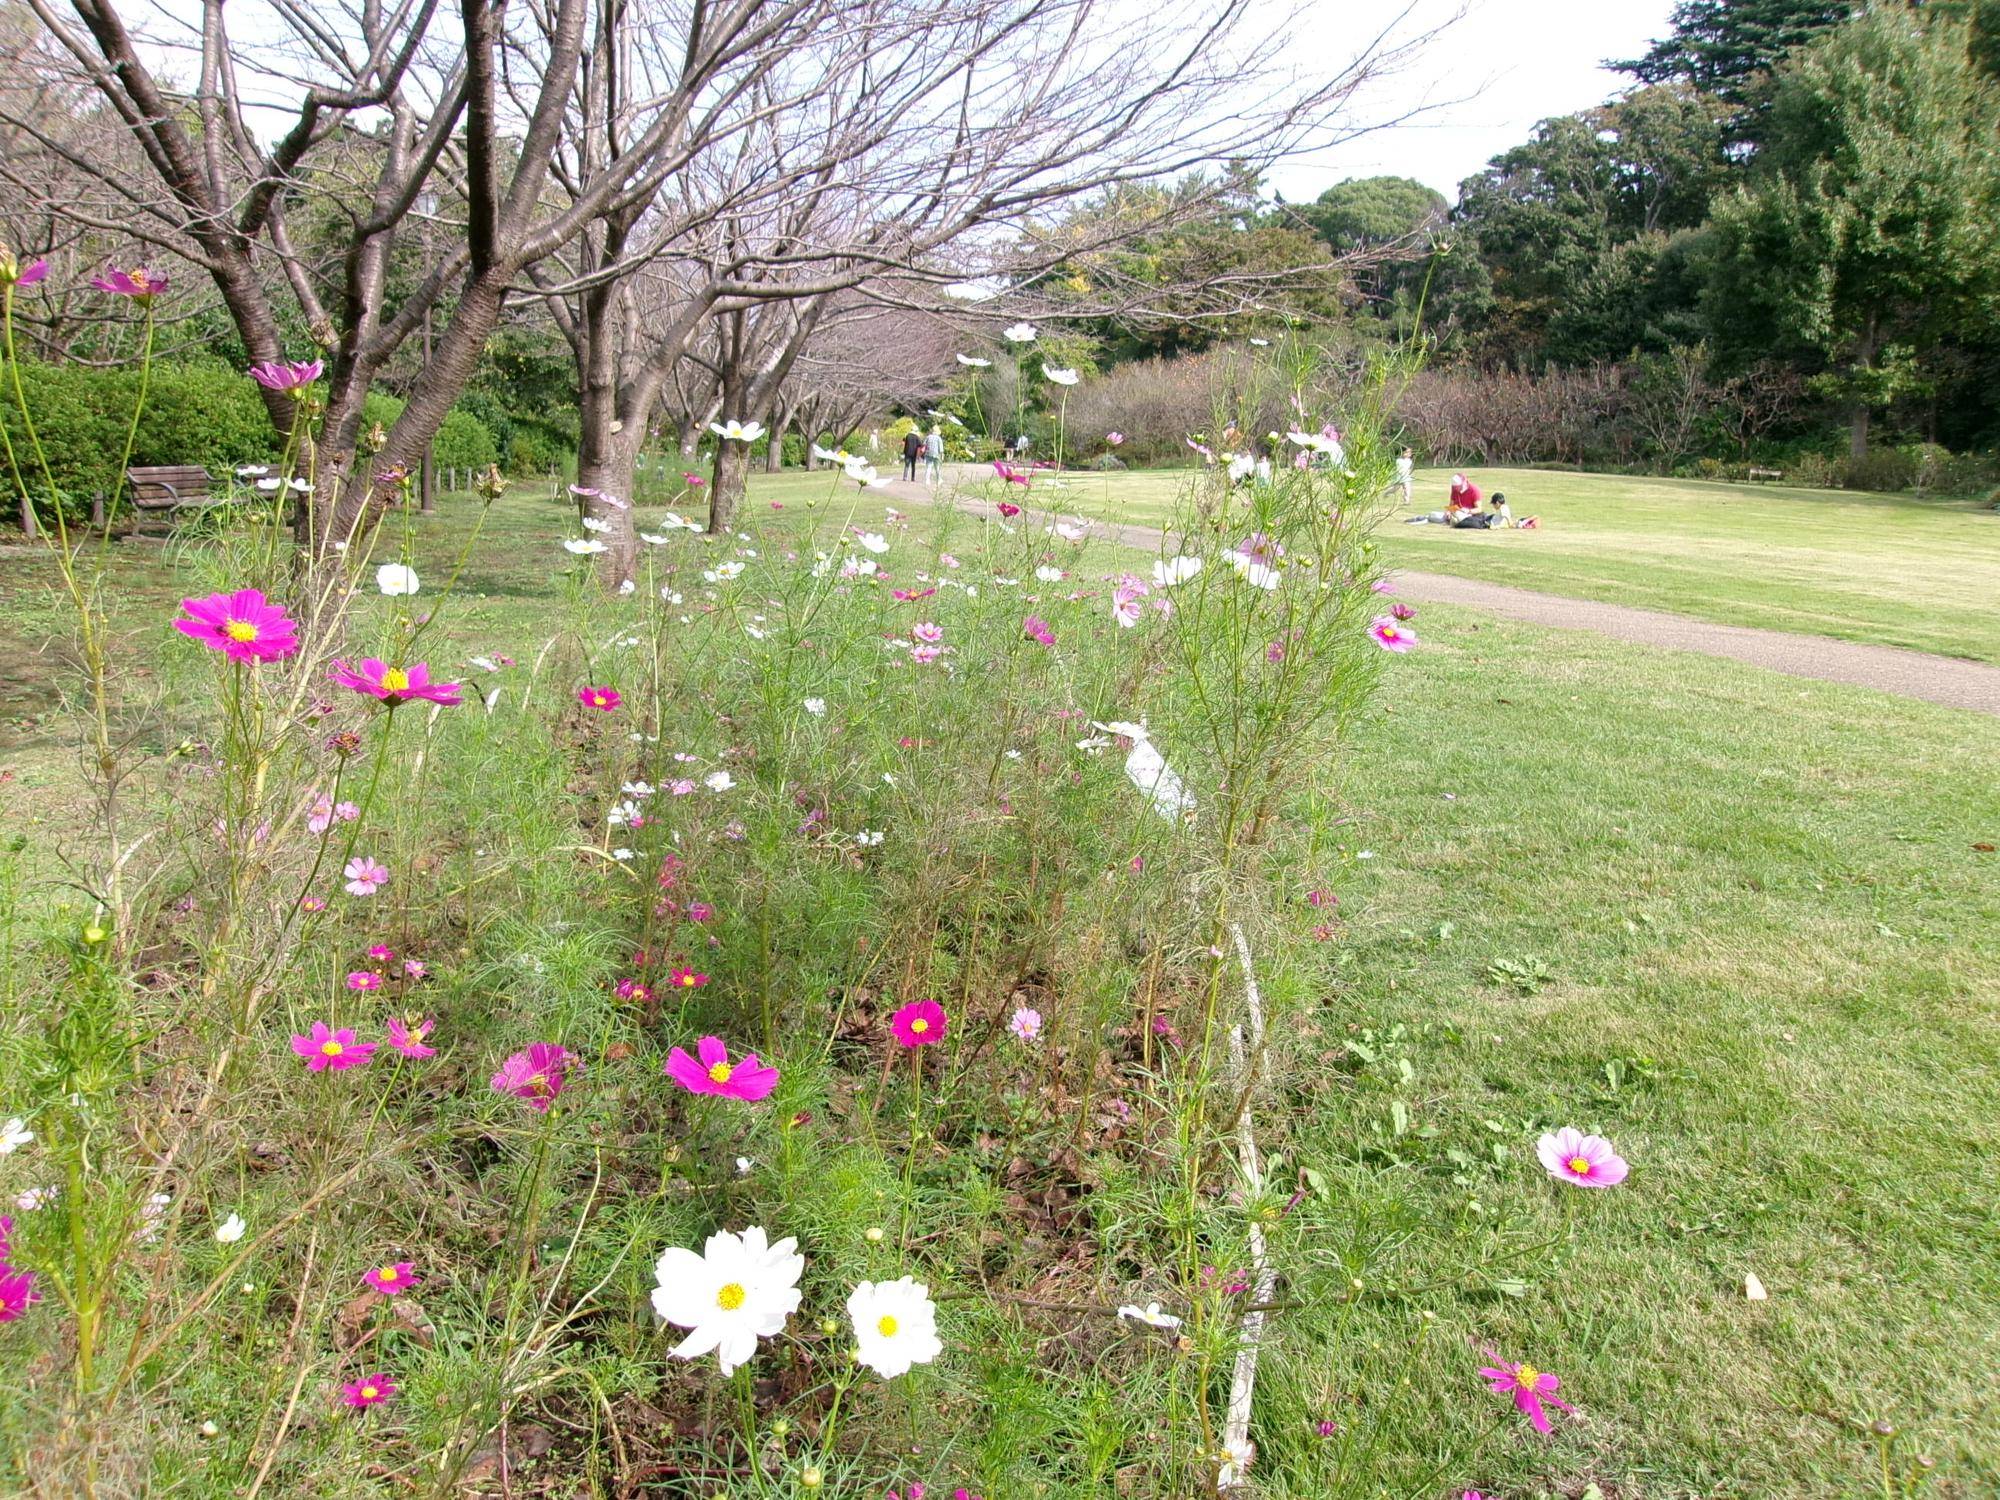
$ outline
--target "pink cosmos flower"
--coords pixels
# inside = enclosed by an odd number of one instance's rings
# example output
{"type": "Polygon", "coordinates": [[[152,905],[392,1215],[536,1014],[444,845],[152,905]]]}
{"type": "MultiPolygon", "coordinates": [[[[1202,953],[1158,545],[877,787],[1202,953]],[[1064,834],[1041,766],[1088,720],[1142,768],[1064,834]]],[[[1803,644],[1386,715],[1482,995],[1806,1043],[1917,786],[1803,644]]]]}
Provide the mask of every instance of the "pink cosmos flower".
{"type": "Polygon", "coordinates": [[[906,1048],[930,1045],[945,1039],[949,1021],[943,1008],[930,998],[910,1003],[897,1010],[892,1017],[892,1029],[897,1041],[906,1048]]]}
{"type": "Polygon", "coordinates": [[[537,1042],[509,1057],[491,1080],[492,1089],[526,1100],[537,1112],[546,1112],[565,1086],[567,1071],[578,1062],[574,1055],[557,1043],[537,1042]]]}
{"type": "Polygon", "coordinates": [[[34,1286],[35,1277],[33,1272],[18,1270],[0,1262],[0,1323],[16,1320],[23,1315],[32,1304],[41,1299],[34,1286]]]}
{"type": "Polygon", "coordinates": [[[1112,611],[1114,618],[1122,628],[1135,627],[1142,615],[1141,600],[1151,592],[1150,586],[1132,575],[1124,575],[1119,581],[1113,593],[1112,611]]]}
{"type": "Polygon", "coordinates": [[[1121,432],[1113,431],[1106,434],[1106,442],[1113,447],[1121,446],[1125,439],[1125,435],[1121,432]]]}
{"type": "Polygon", "coordinates": [[[250,366],[248,373],[258,384],[275,391],[298,392],[310,386],[320,378],[324,368],[322,361],[316,359],[308,362],[267,362],[250,366]]]}
{"type": "Polygon", "coordinates": [[[608,713],[616,710],[622,702],[622,696],[617,689],[607,687],[584,687],[577,690],[578,701],[587,707],[608,713]]]}
{"type": "Polygon", "coordinates": [[[415,958],[408,958],[403,961],[403,971],[410,980],[419,980],[427,976],[428,970],[427,965],[423,960],[415,958]]]}
{"type": "Polygon", "coordinates": [[[427,663],[419,662],[407,668],[389,666],[380,659],[364,658],[357,669],[338,659],[333,662],[330,673],[333,679],[359,693],[382,700],[392,708],[406,701],[419,699],[447,706],[458,705],[462,700],[462,685],[454,683],[431,681],[427,663]]]}
{"type": "Polygon", "coordinates": [[[1022,631],[1025,638],[1033,640],[1045,646],[1054,645],[1055,638],[1047,622],[1035,615],[1029,615],[1023,619],[1022,631]]]}
{"type": "Polygon", "coordinates": [[[358,1043],[351,1028],[332,1029],[326,1023],[315,1021],[308,1035],[293,1035],[291,1045],[295,1053],[305,1060],[309,1071],[344,1070],[365,1065],[369,1062],[376,1043],[358,1043]]]}
{"type": "Polygon", "coordinates": [[[1042,1017],[1038,1010],[1031,1007],[1023,1006],[1013,1012],[1008,1024],[1009,1031],[1023,1042],[1032,1042],[1038,1037],[1042,1026],[1042,1017]]]}
{"type": "Polygon", "coordinates": [[[383,976],[378,972],[370,970],[352,971],[346,977],[346,987],[352,991],[371,992],[380,988],[383,982],[383,976]]]}
{"type": "Polygon", "coordinates": [[[365,897],[373,894],[391,878],[388,869],[370,856],[358,856],[349,860],[344,867],[345,888],[349,893],[358,897],[365,897]]]}
{"type": "Polygon", "coordinates": [[[146,301],[164,291],[168,283],[168,277],[144,267],[136,267],[128,271],[109,267],[105,274],[92,279],[91,285],[100,291],[146,301]]]}
{"type": "Polygon", "coordinates": [[[709,981],[709,976],[688,967],[681,966],[671,969],[667,983],[674,988],[690,989],[705,986],[709,981]]]}
{"type": "Polygon", "coordinates": [[[1011,519],[1023,513],[1021,507],[1005,501],[1001,501],[997,504],[996,508],[1003,519],[1011,519]]]}
{"type": "Polygon", "coordinates": [[[1570,1126],[1543,1136],[1536,1145],[1538,1158],[1552,1178],[1588,1188],[1608,1188],[1622,1183],[1630,1171],[1627,1162],[1616,1153],[1610,1142],[1596,1135],[1586,1135],[1570,1126]]]}
{"type": "Polygon", "coordinates": [[[385,1401],[395,1394],[398,1388],[393,1380],[386,1374],[378,1374],[343,1384],[342,1390],[344,1403],[351,1408],[365,1408],[385,1401]]]}
{"type": "Polygon", "coordinates": [[[391,961],[396,957],[393,948],[385,944],[374,944],[367,951],[368,957],[379,962],[386,962],[391,961]]]}
{"type": "Polygon", "coordinates": [[[713,904],[703,901],[692,901],[687,905],[685,914],[688,920],[699,924],[712,921],[716,913],[713,904]]]}
{"type": "Polygon", "coordinates": [[[13,1227],[13,1220],[11,1216],[5,1215],[0,1215],[0,1262],[5,1262],[9,1256],[11,1234],[13,1227]]]}
{"type": "Polygon", "coordinates": [[[394,1262],[380,1265],[367,1271],[363,1278],[364,1284],[371,1290],[389,1297],[397,1296],[419,1284],[422,1279],[414,1273],[413,1262],[394,1262]]]}
{"type": "Polygon", "coordinates": [[[927,665],[937,661],[942,654],[942,648],[932,645],[919,645],[912,648],[910,655],[911,661],[919,665],[927,665]]]}
{"type": "Polygon", "coordinates": [[[706,1036],[698,1040],[696,1058],[677,1046],[672,1050],[664,1068],[665,1074],[691,1092],[754,1102],[766,1097],[776,1088],[780,1075],[777,1068],[760,1063],[757,1053],[749,1053],[731,1065],[726,1046],[718,1037],[706,1036]]]}
{"type": "Polygon", "coordinates": [[[297,627],[278,605],[270,603],[259,589],[244,589],[229,593],[218,593],[202,598],[184,598],[181,605],[186,617],[172,621],[174,629],[235,661],[267,661],[285,658],[298,650],[297,627]]]}
{"type": "Polygon", "coordinates": [[[1414,631],[1409,630],[1390,616],[1378,616],[1372,621],[1368,632],[1371,638],[1385,650],[1399,653],[1408,652],[1418,644],[1418,639],[1414,631]]]}
{"type": "Polygon", "coordinates": [[[1307,892],[1305,899],[1308,906],[1318,909],[1331,905],[1338,905],[1337,897],[1321,889],[1314,889],[1307,892]]]}
{"type": "Polygon", "coordinates": [[[707,482],[705,476],[693,471],[684,471],[682,477],[684,482],[689,488],[696,489],[704,487],[707,482]]]}
{"type": "Polygon", "coordinates": [[[48,267],[45,259],[36,259],[24,265],[18,265],[9,251],[0,245],[0,285],[11,284],[24,287],[38,284],[47,277],[48,267]]]}
{"type": "Polygon", "coordinates": [[[435,1019],[425,1018],[413,1026],[405,1018],[391,1016],[385,1022],[390,1045],[398,1052],[410,1058],[419,1059],[435,1056],[435,1049],[424,1044],[424,1040],[435,1026],[435,1019]]]}
{"type": "Polygon", "coordinates": [[[944,632],[941,626],[931,622],[921,622],[911,627],[911,633],[913,639],[926,644],[935,644],[943,640],[944,632]]]}
{"type": "Polygon", "coordinates": [[[1030,475],[1025,471],[1016,469],[1004,462],[996,460],[992,466],[996,475],[1007,483],[1020,485],[1026,488],[1030,483],[1030,475]]]}
{"type": "Polygon", "coordinates": [[[1235,550],[1240,554],[1254,561],[1270,566],[1285,556],[1285,549],[1273,538],[1260,531],[1251,533],[1240,542],[1235,550]]]}
{"type": "Polygon", "coordinates": [[[615,993],[619,999],[643,1004],[652,1002],[654,992],[650,986],[635,978],[627,978],[619,981],[615,987],[615,993]]]}
{"type": "Polygon", "coordinates": [[[300,908],[309,913],[317,913],[325,910],[328,904],[326,898],[316,895],[308,895],[300,900],[300,908]]]}
{"type": "MultiPolygon", "coordinates": [[[[1528,1419],[1537,1432],[1547,1434],[1552,1428],[1542,1403],[1551,1404],[1568,1413],[1575,1409],[1554,1394],[1561,1387],[1558,1377],[1524,1363],[1503,1363],[1480,1368],[1479,1375],[1488,1380],[1494,1393],[1511,1396],[1516,1406],[1528,1419]]],[[[1488,1357],[1495,1357],[1489,1350],[1488,1357]]]]}
{"type": "Polygon", "coordinates": [[[1397,602],[1391,606],[1391,614],[1396,620],[1407,621],[1416,617],[1417,612],[1415,608],[1402,602],[1397,602]]]}

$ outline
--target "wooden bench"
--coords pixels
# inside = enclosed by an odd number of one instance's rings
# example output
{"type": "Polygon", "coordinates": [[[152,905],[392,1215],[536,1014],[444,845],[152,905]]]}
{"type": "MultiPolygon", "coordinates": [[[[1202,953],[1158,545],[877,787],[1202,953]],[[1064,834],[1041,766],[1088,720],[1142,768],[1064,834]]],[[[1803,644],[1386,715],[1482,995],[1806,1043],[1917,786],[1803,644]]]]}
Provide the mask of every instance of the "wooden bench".
{"type": "Polygon", "coordinates": [[[1754,482],[1768,482],[1781,481],[1784,476],[1782,471],[1772,469],[1752,467],[1747,472],[1747,477],[1754,482]]]}
{"type": "Polygon", "coordinates": [[[164,516],[171,530],[174,513],[183,509],[200,508],[223,503],[225,497],[213,494],[214,480],[204,467],[197,465],[133,467],[125,471],[136,516],[135,531],[143,533],[149,515],[164,516]]]}

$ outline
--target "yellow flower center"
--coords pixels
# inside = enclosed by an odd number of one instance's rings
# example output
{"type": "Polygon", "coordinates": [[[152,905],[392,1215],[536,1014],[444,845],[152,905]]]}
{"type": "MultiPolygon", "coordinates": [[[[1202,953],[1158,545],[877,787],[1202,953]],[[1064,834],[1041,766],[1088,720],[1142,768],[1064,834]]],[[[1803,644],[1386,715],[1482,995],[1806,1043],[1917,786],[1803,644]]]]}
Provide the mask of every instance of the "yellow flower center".
{"type": "Polygon", "coordinates": [[[338,1057],[344,1053],[344,1045],[338,1041],[328,1040],[321,1045],[320,1050],[321,1054],[327,1057],[338,1057]]]}
{"type": "Polygon", "coordinates": [[[381,686],[388,691],[398,693],[406,691],[410,685],[410,680],[407,672],[399,668],[389,668],[384,671],[381,678],[381,686]]]}
{"type": "Polygon", "coordinates": [[[541,1092],[546,1088],[547,1080],[544,1074],[536,1073],[527,1080],[527,1087],[537,1093],[541,1092]]]}
{"type": "Polygon", "coordinates": [[[253,622],[232,619],[225,622],[222,630],[232,640],[245,643],[255,641],[258,637],[258,628],[253,622]]]}
{"type": "Polygon", "coordinates": [[[381,1283],[392,1284],[398,1279],[398,1274],[394,1266],[384,1266],[377,1271],[376,1276],[381,1283]]]}
{"type": "Polygon", "coordinates": [[[929,1022],[921,1017],[912,1020],[910,1027],[913,1034],[922,1035],[929,1030],[929,1022]]]}
{"type": "Polygon", "coordinates": [[[724,1084],[728,1082],[732,1074],[732,1067],[725,1062],[720,1062],[708,1068],[708,1076],[710,1080],[718,1084],[724,1084]]]}
{"type": "Polygon", "coordinates": [[[719,1289],[716,1300],[719,1310],[734,1311],[742,1307],[746,1299],[745,1287],[738,1283],[732,1282],[724,1285],[719,1289]]]}
{"type": "Polygon", "coordinates": [[[893,1337],[897,1333],[899,1325],[897,1319],[891,1315],[884,1315],[878,1321],[878,1333],[885,1338],[893,1337]]]}
{"type": "Polygon", "coordinates": [[[1568,1159],[1567,1166],[1571,1172],[1580,1176],[1589,1176],[1593,1169],[1593,1165],[1589,1159],[1579,1155],[1568,1159]]]}
{"type": "Polygon", "coordinates": [[[1541,1373],[1534,1367],[1524,1363],[1516,1367],[1515,1376],[1516,1382],[1520,1387],[1531,1389],[1537,1385],[1541,1373]]]}
{"type": "Polygon", "coordinates": [[[142,293],[151,287],[150,277],[144,269],[135,269],[129,273],[129,279],[142,293]]]}
{"type": "Polygon", "coordinates": [[[379,1395],[378,1387],[372,1384],[364,1384],[361,1388],[360,1394],[363,1400],[375,1400],[379,1395]]]}

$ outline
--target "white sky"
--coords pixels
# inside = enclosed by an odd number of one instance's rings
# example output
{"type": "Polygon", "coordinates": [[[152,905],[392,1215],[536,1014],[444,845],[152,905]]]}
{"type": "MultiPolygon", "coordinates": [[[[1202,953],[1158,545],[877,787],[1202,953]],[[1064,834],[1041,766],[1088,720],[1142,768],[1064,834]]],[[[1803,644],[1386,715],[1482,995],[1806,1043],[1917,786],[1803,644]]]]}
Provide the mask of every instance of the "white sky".
{"type": "MultiPolygon", "coordinates": [[[[1455,201],[1457,184],[1500,152],[1525,140],[1539,120],[1595,106],[1634,81],[1600,66],[1605,60],[1638,57],[1653,38],[1665,34],[1673,0],[1462,0],[1465,16],[1451,25],[1398,75],[1386,81],[1359,103],[1362,117],[1391,117],[1423,104],[1438,107],[1407,123],[1372,132],[1315,157],[1286,163],[1270,175],[1270,184],[1292,201],[1309,201],[1330,185],[1349,176],[1400,175],[1423,181],[1455,201]]],[[[1351,32],[1357,18],[1381,15],[1368,0],[1316,0],[1315,9],[1331,33],[1351,32]]],[[[1405,36],[1440,24],[1461,8],[1461,0],[1414,0],[1405,36]]]]}

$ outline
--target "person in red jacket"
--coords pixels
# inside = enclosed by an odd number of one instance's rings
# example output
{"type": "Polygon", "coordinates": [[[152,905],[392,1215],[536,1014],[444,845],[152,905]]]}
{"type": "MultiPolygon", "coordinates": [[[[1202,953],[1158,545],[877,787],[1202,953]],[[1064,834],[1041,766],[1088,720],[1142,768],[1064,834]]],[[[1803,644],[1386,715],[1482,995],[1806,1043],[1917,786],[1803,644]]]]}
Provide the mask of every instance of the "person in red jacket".
{"type": "Polygon", "coordinates": [[[1480,489],[1461,472],[1453,475],[1450,486],[1447,509],[1405,519],[1407,524],[1436,524],[1457,526],[1467,517],[1478,514],[1482,498],[1480,489]]]}

